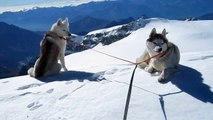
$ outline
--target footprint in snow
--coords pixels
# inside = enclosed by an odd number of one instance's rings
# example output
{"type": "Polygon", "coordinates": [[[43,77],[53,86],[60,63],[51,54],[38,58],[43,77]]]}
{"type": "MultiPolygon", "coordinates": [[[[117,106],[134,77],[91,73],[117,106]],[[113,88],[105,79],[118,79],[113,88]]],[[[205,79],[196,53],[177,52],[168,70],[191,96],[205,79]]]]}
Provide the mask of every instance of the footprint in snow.
{"type": "Polygon", "coordinates": [[[105,72],[106,75],[111,75],[117,72],[119,70],[116,68],[114,68],[105,72]]]}
{"type": "Polygon", "coordinates": [[[26,96],[24,95],[32,94],[32,92],[27,92],[23,93],[17,96],[26,96]]]}
{"type": "Polygon", "coordinates": [[[67,94],[66,94],[62,96],[58,99],[61,100],[65,99],[68,95],[69,94],[67,94]]]}
{"type": "Polygon", "coordinates": [[[18,88],[17,90],[24,90],[29,88],[38,87],[42,85],[43,84],[33,83],[35,84],[31,84],[23,86],[18,88]]]}
{"type": "Polygon", "coordinates": [[[34,106],[35,104],[35,102],[31,103],[26,107],[29,108],[30,108],[34,106]]]}
{"type": "Polygon", "coordinates": [[[1,83],[9,83],[9,81],[4,81],[1,83]]]}
{"type": "Polygon", "coordinates": [[[72,83],[74,81],[67,81],[65,84],[67,85],[72,83]]]}
{"type": "Polygon", "coordinates": [[[122,72],[128,71],[132,69],[131,67],[127,67],[122,69],[119,71],[122,72]]]}
{"type": "Polygon", "coordinates": [[[111,75],[117,73],[117,72],[122,73],[126,72],[132,69],[131,67],[126,67],[122,68],[114,68],[106,71],[105,74],[107,75],[111,75]]]}
{"type": "Polygon", "coordinates": [[[44,105],[42,103],[41,105],[38,101],[36,102],[31,103],[26,107],[30,109],[30,111],[33,111],[41,107],[42,106],[44,105]]]}
{"type": "Polygon", "coordinates": [[[51,94],[54,90],[55,89],[50,89],[45,92],[51,94]]]}

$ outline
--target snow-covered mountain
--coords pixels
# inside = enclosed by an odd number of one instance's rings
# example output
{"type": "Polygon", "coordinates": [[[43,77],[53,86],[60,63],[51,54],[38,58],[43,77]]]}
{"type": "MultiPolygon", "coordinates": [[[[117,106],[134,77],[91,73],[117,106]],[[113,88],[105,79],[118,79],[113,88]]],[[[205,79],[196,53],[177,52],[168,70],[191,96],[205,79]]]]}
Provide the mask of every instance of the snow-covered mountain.
{"type": "Polygon", "coordinates": [[[97,25],[99,25],[96,29],[100,29],[100,25],[99,24],[101,24],[105,23],[106,25],[111,23],[113,21],[120,21],[121,19],[125,19],[130,17],[137,18],[145,14],[145,12],[152,14],[153,12],[143,5],[137,6],[136,5],[124,2],[112,1],[105,1],[103,2],[92,2],[85,4],[84,4],[77,6],[68,6],[60,8],[53,7],[47,8],[39,8],[27,11],[13,12],[7,12],[0,14],[0,21],[2,21],[19,26],[23,28],[24,28],[35,31],[43,31],[49,28],[57,19],[61,17],[63,18],[68,17],[70,21],[71,24],[74,23],[84,22],[86,24],[78,24],[77,23],[78,27],[73,27],[73,29],[71,25],[71,29],[73,33],[77,33],[85,32],[84,28],[79,32],[79,26],[85,28],[86,26],[91,27],[90,24],[92,24],[87,22],[89,17],[97,21],[97,25]],[[130,9],[132,8],[137,8],[135,9],[130,9]],[[76,31],[74,30],[77,29],[76,31]]]}
{"type": "MultiPolygon", "coordinates": [[[[108,45],[120,40],[128,36],[133,32],[137,30],[146,26],[149,22],[160,21],[167,21],[167,19],[157,18],[144,19],[143,17],[140,18],[127,24],[115,26],[113,27],[101,29],[90,32],[86,35],[84,36],[72,35],[72,40],[77,41],[75,42],[81,43],[91,48],[99,44],[100,43],[103,45],[108,45]]],[[[70,53],[80,52],[86,49],[89,49],[77,44],[68,44],[67,47],[67,52],[70,53]]]]}
{"type": "Polygon", "coordinates": [[[85,36],[84,37],[84,41],[95,41],[92,43],[96,44],[101,43],[104,45],[108,45],[112,43],[122,39],[126,37],[132,33],[133,32],[141,28],[145,27],[148,23],[152,21],[152,22],[161,20],[162,22],[163,20],[167,21],[166,19],[162,19],[156,18],[145,19],[142,17],[138,19],[127,24],[115,26],[113,27],[102,29],[90,32],[85,36]]]}
{"type": "MultiPolygon", "coordinates": [[[[79,53],[66,56],[66,64],[69,70],[68,72],[63,72],[57,75],[39,79],[35,79],[28,76],[23,76],[4,79],[0,79],[0,115],[2,120],[121,120],[123,116],[125,103],[130,78],[134,66],[124,62],[95,52],[91,50],[87,50],[79,53]]],[[[181,54],[181,61],[180,59],[181,68],[179,72],[173,75],[168,83],[162,84],[157,82],[158,74],[152,75],[140,69],[136,70],[131,100],[129,109],[128,120],[190,120],[209,120],[213,118],[212,110],[213,108],[213,84],[212,80],[213,54],[212,42],[213,36],[213,21],[183,21],[159,20],[148,23],[145,27],[133,32],[127,37],[108,46],[97,45],[94,49],[98,50],[133,61],[142,54],[145,47],[145,42],[148,37],[151,30],[154,26],[160,33],[165,27],[169,33],[167,36],[169,40],[179,46],[181,54]]]]}
{"type": "MultiPolygon", "coordinates": [[[[103,45],[108,45],[120,40],[126,37],[132,33],[133,32],[143,27],[151,21],[158,21],[159,19],[160,18],[156,19],[153,18],[149,19],[144,19],[143,17],[141,18],[140,18],[127,24],[115,26],[113,27],[101,29],[90,32],[86,35],[84,36],[72,35],[72,40],[77,41],[75,42],[81,43],[87,46],[89,46],[89,48],[91,48],[95,46],[100,43],[103,45]]],[[[71,53],[75,52],[79,52],[84,50],[87,49],[83,46],[75,44],[68,44],[68,46],[67,50],[71,53]]]]}
{"type": "Polygon", "coordinates": [[[172,19],[184,19],[190,17],[198,17],[203,15],[207,13],[211,13],[213,10],[213,1],[211,0],[169,0],[107,0],[100,2],[91,2],[86,4],[82,4],[78,6],[53,7],[45,8],[38,8],[26,11],[12,12],[7,12],[0,14],[0,21],[3,21],[7,23],[16,25],[20,27],[34,31],[45,31],[50,28],[50,27],[57,19],[61,17],[63,18],[68,17],[72,25],[71,28],[72,32],[76,34],[79,33],[83,33],[88,30],[95,30],[93,28],[100,29],[101,26],[103,29],[105,24],[109,24],[113,21],[118,21],[122,19],[126,19],[130,17],[137,19],[142,16],[153,17],[160,17],[172,19]],[[87,21],[92,19],[97,22],[95,26],[91,26],[91,22],[87,21]],[[79,24],[83,22],[85,24],[79,24]]]}

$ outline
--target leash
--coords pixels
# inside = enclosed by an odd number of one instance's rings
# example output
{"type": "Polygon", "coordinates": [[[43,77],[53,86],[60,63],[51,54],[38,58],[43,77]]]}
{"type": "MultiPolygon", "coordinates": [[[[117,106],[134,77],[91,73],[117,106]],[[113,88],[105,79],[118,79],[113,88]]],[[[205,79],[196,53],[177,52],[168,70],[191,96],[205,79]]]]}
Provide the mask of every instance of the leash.
{"type": "Polygon", "coordinates": [[[134,68],[132,73],[130,82],[128,91],[127,96],[125,107],[124,113],[123,120],[127,120],[127,118],[129,106],[131,95],[133,83],[135,72],[139,64],[144,63],[142,62],[146,62],[152,59],[160,56],[165,54],[165,52],[162,52],[148,58],[140,62],[133,62],[119,57],[111,55],[107,53],[106,53],[93,49],[92,48],[81,44],[69,39],[64,38],[62,38],[68,42],[73,43],[77,45],[79,45],[87,49],[89,49],[95,52],[111,57],[122,61],[130,63],[136,66],[134,67],[136,68],[134,68]]]}
{"type": "Polygon", "coordinates": [[[70,43],[71,43],[84,47],[85,49],[89,49],[93,51],[107,56],[113,58],[126,62],[131,64],[136,65],[140,64],[144,62],[146,62],[152,59],[162,55],[166,53],[165,52],[159,53],[143,61],[136,63],[138,62],[133,62],[129,60],[124,59],[113,55],[111,55],[107,53],[93,49],[92,48],[85,45],[79,43],[72,40],[61,37],[62,39],[70,43]]]}
{"type": "Polygon", "coordinates": [[[165,54],[165,52],[161,52],[163,53],[158,53],[158,54],[148,58],[140,62],[136,63],[135,64],[135,68],[133,70],[130,82],[127,96],[125,107],[124,113],[123,120],[127,120],[127,118],[129,106],[131,96],[132,88],[133,84],[134,76],[136,69],[138,66],[140,64],[144,62],[146,62],[152,59],[165,54]]]}
{"type": "Polygon", "coordinates": [[[133,83],[134,77],[135,72],[138,65],[139,64],[135,65],[135,67],[132,73],[132,74],[129,86],[127,97],[125,107],[123,119],[124,120],[128,119],[127,118],[129,106],[131,95],[133,83]]]}
{"type": "Polygon", "coordinates": [[[64,38],[62,38],[68,42],[81,46],[85,48],[85,49],[89,49],[93,51],[107,56],[110,57],[120,60],[126,62],[133,64],[137,64],[136,63],[122,58],[108,54],[109,53],[106,53],[93,49],[92,48],[87,46],[74,41],[69,39],[64,38]]]}

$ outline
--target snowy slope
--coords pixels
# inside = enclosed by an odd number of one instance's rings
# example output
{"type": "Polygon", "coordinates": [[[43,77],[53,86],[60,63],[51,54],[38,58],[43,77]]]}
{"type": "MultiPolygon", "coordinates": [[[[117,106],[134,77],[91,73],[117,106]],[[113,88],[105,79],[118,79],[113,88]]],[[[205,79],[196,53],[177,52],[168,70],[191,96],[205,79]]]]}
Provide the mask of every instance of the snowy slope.
{"type": "Polygon", "coordinates": [[[115,29],[122,27],[122,25],[118,25],[113,27],[101,29],[97,30],[87,33],[87,35],[95,34],[100,33],[109,32],[115,29]]]}
{"type": "MultiPolygon", "coordinates": [[[[134,66],[129,64],[100,54],[90,50],[70,55],[66,57],[66,62],[69,72],[64,72],[58,75],[45,78],[39,80],[25,76],[3,79],[0,80],[0,115],[2,120],[122,120],[124,108],[128,87],[130,77],[134,66]]],[[[190,22],[180,21],[155,21],[136,31],[122,40],[107,46],[98,45],[95,49],[133,61],[140,56],[145,48],[145,42],[152,28],[156,27],[158,32],[166,28],[169,33],[168,39],[179,46],[181,53],[181,70],[170,78],[170,82],[163,84],[157,82],[158,75],[151,75],[138,68],[135,74],[134,85],[129,109],[128,120],[202,120],[209,120],[213,118],[212,109],[213,111],[213,84],[212,80],[213,66],[213,45],[213,21],[194,21],[190,22]]]]}

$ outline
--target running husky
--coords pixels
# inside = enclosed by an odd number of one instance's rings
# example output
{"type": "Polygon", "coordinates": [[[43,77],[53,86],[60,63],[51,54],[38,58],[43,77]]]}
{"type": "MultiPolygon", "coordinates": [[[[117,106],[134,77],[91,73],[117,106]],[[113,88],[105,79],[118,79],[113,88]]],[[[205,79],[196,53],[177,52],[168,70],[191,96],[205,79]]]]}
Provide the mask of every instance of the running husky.
{"type": "Polygon", "coordinates": [[[32,77],[39,77],[51,75],[59,73],[61,69],[61,67],[65,70],[63,71],[67,71],[65,64],[64,55],[65,57],[65,50],[67,41],[65,40],[66,38],[71,36],[71,34],[69,32],[69,23],[67,17],[63,22],[62,19],[60,19],[55,23],[53,24],[51,28],[45,35],[43,39],[40,44],[40,56],[35,63],[34,68],[30,68],[28,71],[28,74],[32,77]],[[59,59],[61,64],[58,63],[58,61],[59,59]]]}
{"type": "Polygon", "coordinates": [[[140,62],[146,59],[159,53],[162,53],[162,55],[156,58],[154,58],[149,61],[139,64],[139,67],[150,73],[157,72],[155,71],[161,72],[160,76],[158,79],[159,82],[163,82],[165,80],[173,73],[177,71],[178,71],[179,62],[180,58],[180,53],[178,47],[172,43],[167,40],[166,35],[167,33],[165,29],[163,30],[161,34],[156,33],[156,29],[154,28],[153,28],[148,39],[147,38],[146,45],[147,47],[142,56],[136,59],[136,62],[140,62]]]}

